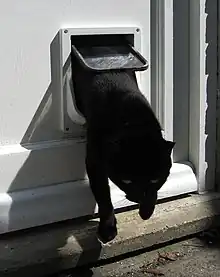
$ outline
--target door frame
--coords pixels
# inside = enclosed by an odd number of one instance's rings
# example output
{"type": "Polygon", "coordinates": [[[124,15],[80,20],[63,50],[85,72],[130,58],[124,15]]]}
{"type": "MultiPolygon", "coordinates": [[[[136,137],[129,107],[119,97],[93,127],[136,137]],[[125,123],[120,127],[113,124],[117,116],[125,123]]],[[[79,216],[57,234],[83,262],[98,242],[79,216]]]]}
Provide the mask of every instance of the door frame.
{"type": "Polygon", "coordinates": [[[190,23],[189,28],[190,32],[189,43],[190,56],[189,73],[189,86],[190,96],[189,113],[190,117],[189,124],[189,159],[194,165],[198,183],[198,192],[201,193],[215,189],[216,148],[216,103],[217,81],[217,27],[218,23],[217,16],[217,12],[218,0],[210,1],[211,0],[189,1],[189,19],[190,23]]]}

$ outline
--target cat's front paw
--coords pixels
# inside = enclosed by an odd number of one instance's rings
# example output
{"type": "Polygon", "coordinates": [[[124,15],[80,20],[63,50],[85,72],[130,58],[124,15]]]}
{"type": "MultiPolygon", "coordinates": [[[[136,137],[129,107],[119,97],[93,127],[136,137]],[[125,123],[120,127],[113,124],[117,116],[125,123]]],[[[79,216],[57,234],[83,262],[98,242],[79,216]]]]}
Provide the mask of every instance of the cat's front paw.
{"type": "Polygon", "coordinates": [[[142,202],[139,206],[139,213],[140,217],[144,220],[148,220],[153,214],[155,209],[156,202],[156,198],[155,201],[150,201],[143,203],[142,202]]]}
{"type": "Polygon", "coordinates": [[[153,215],[154,209],[154,207],[150,207],[152,208],[147,210],[141,207],[139,209],[139,216],[140,216],[142,220],[146,220],[151,219],[149,218],[153,215]]]}
{"type": "Polygon", "coordinates": [[[115,216],[112,217],[106,220],[100,220],[100,223],[99,223],[97,235],[99,240],[104,244],[109,242],[113,240],[117,235],[117,222],[115,216]]]}
{"type": "Polygon", "coordinates": [[[147,192],[145,197],[143,201],[139,204],[139,213],[140,217],[144,220],[148,220],[153,214],[155,209],[155,207],[157,200],[157,190],[151,190],[147,192]]]}

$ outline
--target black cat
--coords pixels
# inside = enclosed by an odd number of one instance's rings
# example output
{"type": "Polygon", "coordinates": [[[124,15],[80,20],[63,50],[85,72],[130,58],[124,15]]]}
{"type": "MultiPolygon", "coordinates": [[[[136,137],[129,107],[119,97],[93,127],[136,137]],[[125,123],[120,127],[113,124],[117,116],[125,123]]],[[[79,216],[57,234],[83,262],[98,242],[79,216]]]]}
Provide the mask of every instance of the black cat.
{"type": "Polygon", "coordinates": [[[71,61],[75,64],[72,69],[74,89],[76,100],[76,104],[79,110],[86,118],[87,130],[87,142],[86,165],[87,173],[89,178],[91,189],[98,204],[100,220],[98,231],[98,236],[101,241],[105,243],[114,239],[117,234],[116,220],[110,194],[108,179],[109,178],[122,190],[126,193],[126,198],[139,204],[139,215],[145,220],[150,218],[153,213],[157,199],[157,192],[165,182],[170,173],[171,163],[171,153],[175,143],[163,139],[160,125],[153,112],[147,100],[139,90],[134,73],[130,71],[123,72],[96,73],[87,71],[76,65],[76,61],[71,61]]]}

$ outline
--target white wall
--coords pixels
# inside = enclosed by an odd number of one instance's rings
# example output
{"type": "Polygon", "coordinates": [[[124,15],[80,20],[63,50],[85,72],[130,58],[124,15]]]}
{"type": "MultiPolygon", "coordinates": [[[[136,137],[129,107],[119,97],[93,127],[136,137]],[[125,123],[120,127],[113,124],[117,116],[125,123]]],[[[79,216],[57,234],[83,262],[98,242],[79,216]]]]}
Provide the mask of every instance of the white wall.
{"type": "MultiPolygon", "coordinates": [[[[168,0],[164,3],[157,0],[156,6],[160,7],[161,16],[160,31],[156,21],[154,26],[150,26],[150,0],[138,0],[134,1],[122,0],[118,1],[112,0],[49,0],[45,1],[29,0],[6,0],[0,10],[0,32],[1,36],[0,69],[0,195],[0,233],[25,228],[93,213],[96,206],[87,182],[82,180],[86,176],[84,163],[85,149],[83,139],[64,136],[59,127],[53,89],[56,82],[51,83],[51,65],[56,57],[53,46],[60,28],[104,27],[123,27],[137,26],[141,28],[142,34],[142,53],[150,63],[149,69],[143,73],[142,83],[143,93],[149,98],[156,92],[151,85],[151,53],[153,46],[161,54],[162,61],[155,57],[162,74],[158,81],[162,85],[164,114],[167,130],[173,132],[173,108],[172,104],[173,90],[173,0],[168,0]],[[157,44],[151,36],[151,30],[157,31],[161,35],[157,44]]],[[[183,161],[186,157],[185,153],[177,156],[175,161],[182,162],[173,166],[171,175],[168,181],[159,193],[160,198],[177,195],[197,190],[197,182],[194,174],[187,160],[183,161]]],[[[117,207],[131,204],[126,202],[123,193],[112,186],[113,204],[117,207]]],[[[76,133],[81,134],[82,128],[75,126],[76,133]]],[[[182,120],[180,124],[184,127],[187,120],[182,120]]],[[[188,150],[187,143],[184,147],[188,150]]],[[[159,15],[156,9],[155,14],[159,15]]]]}
{"type": "MultiPolygon", "coordinates": [[[[0,30],[1,36],[0,67],[0,94],[1,98],[0,105],[0,145],[7,145],[16,144],[22,141],[37,142],[47,140],[61,139],[62,134],[56,131],[56,124],[50,111],[51,99],[50,100],[51,89],[50,84],[51,80],[50,61],[50,46],[58,31],[61,27],[104,26],[137,25],[141,27],[143,32],[143,53],[149,60],[150,56],[150,31],[149,33],[150,11],[149,0],[125,1],[127,0],[113,1],[94,0],[88,1],[84,0],[80,1],[74,0],[56,0],[38,1],[22,0],[20,1],[8,0],[1,6],[0,13],[0,30]],[[42,116],[42,111],[38,111],[35,120],[32,119],[39,107],[48,115],[42,116]],[[48,104],[41,103],[42,100],[48,104]]],[[[145,78],[145,82],[148,83],[149,70],[145,78]]]]}
{"type": "MultiPolygon", "coordinates": [[[[32,144],[27,147],[27,143],[37,143],[37,149],[43,148],[41,142],[48,141],[47,147],[52,147],[51,141],[61,140],[65,138],[59,127],[56,111],[53,107],[53,94],[51,80],[51,50],[52,44],[60,28],[71,27],[78,27],[139,26],[142,30],[143,54],[149,61],[150,57],[150,7],[149,0],[128,1],[124,0],[118,1],[109,1],[97,0],[93,1],[61,0],[33,1],[27,0],[16,1],[7,0],[0,10],[0,30],[1,36],[0,67],[0,143],[0,166],[2,173],[0,181],[0,191],[15,190],[65,181],[75,180],[85,175],[79,174],[72,167],[81,162],[84,151],[81,145],[76,152],[74,145],[71,152],[68,148],[69,155],[64,155],[66,148],[56,147],[48,156],[44,150],[38,150],[38,155],[34,155],[35,151],[25,151],[15,147],[22,143],[28,150],[36,149],[32,144]],[[65,170],[60,170],[59,166],[65,167],[65,170]],[[52,173],[59,170],[56,175],[52,173]],[[39,157],[45,156],[45,159],[39,157]]],[[[146,93],[150,94],[150,68],[145,74],[144,82],[146,93]]],[[[74,126],[81,131],[80,127],[74,126]]],[[[82,163],[80,168],[84,169],[82,163]]]]}

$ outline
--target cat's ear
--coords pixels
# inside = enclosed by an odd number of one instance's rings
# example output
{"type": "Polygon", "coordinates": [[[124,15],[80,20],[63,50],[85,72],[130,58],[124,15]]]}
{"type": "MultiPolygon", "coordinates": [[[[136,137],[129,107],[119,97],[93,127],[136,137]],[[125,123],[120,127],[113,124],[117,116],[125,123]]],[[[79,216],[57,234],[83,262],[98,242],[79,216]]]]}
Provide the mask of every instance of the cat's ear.
{"type": "Polygon", "coordinates": [[[169,141],[166,140],[165,143],[166,143],[167,151],[171,154],[172,151],[175,145],[175,142],[169,141]]]}

